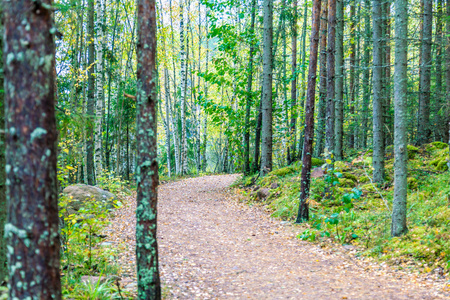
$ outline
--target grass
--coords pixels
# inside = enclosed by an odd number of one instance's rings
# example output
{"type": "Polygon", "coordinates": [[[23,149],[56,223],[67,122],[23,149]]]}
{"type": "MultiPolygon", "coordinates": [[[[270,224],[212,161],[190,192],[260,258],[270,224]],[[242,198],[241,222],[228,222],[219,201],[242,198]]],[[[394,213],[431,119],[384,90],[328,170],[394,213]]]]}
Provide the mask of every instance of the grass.
{"type": "MultiPolygon", "coordinates": [[[[417,270],[428,272],[439,267],[449,272],[450,268],[450,175],[442,166],[448,159],[448,145],[443,143],[431,143],[420,148],[408,147],[410,153],[408,163],[408,204],[407,221],[409,232],[401,237],[391,238],[390,233],[394,173],[393,162],[390,152],[386,155],[386,181],[380,188],[371,183],[372,170],[370,154],[357,152],[351,161],[335,163],[338,177],[325,180],[326,177],[312,178],[309,202],[310,206],[310,222],[299,226],[305,230],[298,237],[316,242],[352,244],[360,250],[359,254],[371,257],[396,265],[400,268],[417,270]],[[361,191],[362,195],[351,200],[351,206],[344,208],[349,196],[356,196],[356,191],[361,191]]],[[[277,182],[279,186],[273,196],[264,204],[271,210],[272,216],[284,220],[295,221],[299,202],[301,168],[286,167],[271,173],[283,176],[271,176],[257,180],[254,184],[260,187],[270,187],[271,183],[277,182]]],[[[249,176],[241,179],[241,192],[249,196],[254,186],[247,186],[253,181],[249,176]]]]}

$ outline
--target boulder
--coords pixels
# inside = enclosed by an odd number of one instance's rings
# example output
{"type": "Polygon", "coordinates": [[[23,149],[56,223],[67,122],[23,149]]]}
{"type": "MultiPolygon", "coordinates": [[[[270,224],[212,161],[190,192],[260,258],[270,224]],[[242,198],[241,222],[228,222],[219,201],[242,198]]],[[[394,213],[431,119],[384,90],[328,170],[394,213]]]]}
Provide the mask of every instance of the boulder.
{"type": "Polygon", "coordinates": [[[279,186],[278,183],[275,182],[271,184],[270,188],[273,189],[279,188],[277,187],[279,186]]]}
{"type": "Polygon", "coordinates": [[[264,188],[257,190],[257,199],[260,201],[262,201],[266,199],[270,194],[269,189],[265,188],[264,188]]]}
{"type": "Polygon", "coordinates": [[[100,202],[105,203],[108,209],[112,209],[114,207],[114,203],[119,200],[115,195],[107,191],[101,189],[97,187],[84,184],[77,184],[66,187],[63,191],[63,194],[68,197],[72,197],[72,201],[70,203],[70,208],[76,212],[83,206],[83,204],[89,201],[96,201],[100,202]]]}
{"type": "Polygon", "coordinates": [[[323,167],[316,167],[318,168],[314,168],[311,172],[311,177],[314,178],[319,178],[324,176],[325,175],[325,171],[321,168],[323,167]]]}

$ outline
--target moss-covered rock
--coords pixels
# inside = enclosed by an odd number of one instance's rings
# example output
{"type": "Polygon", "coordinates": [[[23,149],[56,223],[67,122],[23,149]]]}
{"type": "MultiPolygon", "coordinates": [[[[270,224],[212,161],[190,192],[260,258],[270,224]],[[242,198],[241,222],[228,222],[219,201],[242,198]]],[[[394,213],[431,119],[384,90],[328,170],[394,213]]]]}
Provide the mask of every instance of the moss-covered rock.
{"type": "Polygon", "coordinates": [[[369,192],[373,193],[377,191],[376,190],[373,184],[370,183],[368,184],[363,185],[360,187],[363,192],[369,192]]]}
{"type": "Polygon", "coordinates": [[[437,166],[442,159],[442,157],[438,157],[440,158],[437,158],[429,162],[429,165],[432,166],[437,166]]]}
{"type": "Polygon", "coordinates": [[[370,178],[368,176],[364,175],[362,177],[361,175],[358,179],[359,183],[365,183],[370,182],[370,178]]]}
{"type": "Polygon", "coordinates": [[[289,167],[284,167],[273,171],[268,174],[269,176],[274,175],[281,177],[282,177],[295,172],[296,171],[294,167],[288,166],[289,167]]]}
{"type": "Polygon", "coordinates": [[[416,178],[412,177],[408,177],[407,180],[407,184],[408,188],[412,190],[416,190],[418,186],[418,182],[416,178]]]}
{"type": "Polygon", "coordinates": [[[436,166],[436,170],[443,171],[447,171],[448,169],[447,159],[442,159],[436,166]]]}
{"type": "Polygon", "coordinates": [[[312,166],[322,166],[325,162],[326,161],[316,158],[312,158],[312,166]]]}
{"type": "Polygon", "coordinates": [[[354,182],[358,182],[358,178],[354,175],[348,172],[344,172],[342,173],[344,178],[352,180],[354,182]]]}
{"type": "Polygon", "coordinates": [[[336,171],[340,171],[340,172],[351,169],[342,161],[336,161],[334,164],[334,168],[336,171]]]}
{"type": "Polygon", "coordinates": [[[448,144],[438,141],[434,142],[433,142],[428,145],[430,145],[435,148],[438,149],[444,149],[448,147],[448,144]]]}
{"type": "Polygon", "coordinates": [[[353,180],[345,178],[339,178],[339,185],[342,187],[347,187],[351,188],[356,186],[356,184],[353,180]]]}
{"type": "Polygon", "coordinates": [[[411,145],[407,145],[408,155],[408,159],[414,159],[416,154],[419,152],[419,148],[416,147],[411,145]]]}

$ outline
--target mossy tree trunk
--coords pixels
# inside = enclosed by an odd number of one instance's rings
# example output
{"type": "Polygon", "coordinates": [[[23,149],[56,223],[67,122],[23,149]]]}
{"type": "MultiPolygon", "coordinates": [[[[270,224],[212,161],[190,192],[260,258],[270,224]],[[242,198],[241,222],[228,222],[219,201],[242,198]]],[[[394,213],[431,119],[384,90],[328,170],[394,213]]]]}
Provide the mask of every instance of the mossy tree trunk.
{"type": "Polygon", "coordinates": [[[57,153],[56,145],[57,135],[55,115],[54,41],[55,27],[52,17],[52,11],[48,9],[52,4],[51,0],[38,1],[22,0],[20,1],[4,1],[5,41],[4,54],[5,96],[6,154],[6,173],[8,208],[8,219],[5,228],[5,236],[7,240],[9,277],[9,299],[61,299],[60,264],[60,245],[58,229],[59,220],[58,213],[56,165],[57,153]]]}
{"type": "Polygon", "coordinates": [[[395,163],[394,194],[392,220],[391,232],[392,236],[398,236],[407,232],[406,219],[407,205],[407,110],[407,38],[408,34],[407,30],[408,4],[408,0],[395,0],[395,58],[394,81],[394,101],[395,111],[394,146],[395,163]]]}
{"type": "Polygon", "coordinates": [[[161,299],[161,290],[159,274],[157,238],[157,192],[158,180],[157,143],[157,86],[156,51],[157,47],[156,34],[156,19],[155,0],[138,0],[137,5],[138,39],[137,44],[137,115],[136,119],[137,159],[136,179],[137,187],[136,232],[136,259],[138,282],[138,299],[161,299]]]}
{"type": "Polygon", "coordinates": [[[305,115],[305,132],[303,153],[302,166],[300,202],[296,222],[299,223],[309,220],[309,207],[307,201],[309,196],[310,180],[312,161],[312,157],[314,133],[314,117],[315,95],[316,83],[317,63],[319,43],[320,20],[321,0],[314,0],[313,4],[312,19],[312,25],[311,29],[309,65],[308,76],[307,97],[305,115]]]}
{"type": "MultiPolygon", "coordinates": [[[[5,137],[3,133],[0,136],[0,242],[0,286],[7,275],[6,252],[6,242],[4,239],[4,226],[6,219],[7,213],[6,200],[5,171],[5,137]]],[[[5,102],[4,95],[3,56],[3,20],[2,16],[3,12],[2,6],[0,6],[0,74],[0,120],[1,128],[4,129],[4,106],[5,102]]]]}

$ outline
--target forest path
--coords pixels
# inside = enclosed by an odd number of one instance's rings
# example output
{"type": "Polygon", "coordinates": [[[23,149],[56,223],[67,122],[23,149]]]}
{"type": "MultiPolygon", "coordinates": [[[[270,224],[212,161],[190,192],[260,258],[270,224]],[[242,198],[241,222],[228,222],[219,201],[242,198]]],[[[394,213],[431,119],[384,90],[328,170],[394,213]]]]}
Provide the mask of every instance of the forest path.
{"type": "MultiPolygon", "coordinates": [[[[361,261],[342,251],[326,251],[317,246],[297,239],[299,228],[273,219],[260,209],[248,207],[235,200],[227,188],[237,179],[239,175],[221,175],[187,179],[165,184],[159,187],[158,222],[158,232],[161,279],[166,287],[164,293],[168,299],[440,299],[445,297],[436,283],[422,280],[410,274],[394,271],[387,267],[361,261]]],[[[121,246],[119,261],[122,265],[125,276],[134,277],[134,223],[135,198],[129,197],[130,202],[117,211],[116,218],[120,218],[120,222],[113,222],[113,240],[121,246]]]]}

